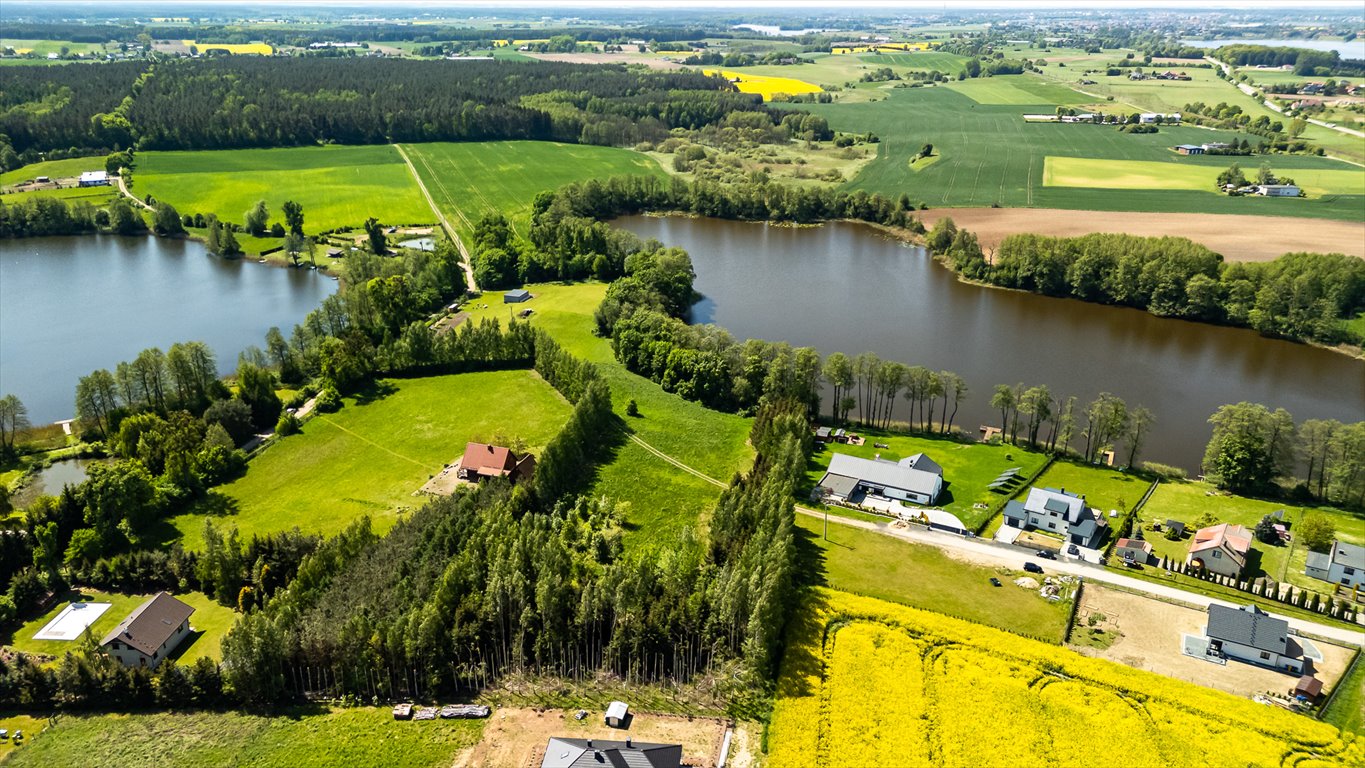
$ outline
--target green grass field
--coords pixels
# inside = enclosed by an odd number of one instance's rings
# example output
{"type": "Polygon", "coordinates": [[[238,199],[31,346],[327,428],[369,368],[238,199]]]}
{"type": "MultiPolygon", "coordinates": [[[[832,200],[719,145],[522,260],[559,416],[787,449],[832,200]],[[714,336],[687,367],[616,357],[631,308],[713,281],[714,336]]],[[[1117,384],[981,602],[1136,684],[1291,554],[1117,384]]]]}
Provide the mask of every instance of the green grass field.
{"type": "Polygon", "coordinates": [[[242,223],[246,211],[259,200],[266,200],[273,221],[282,221],[281,205],[289,199],[301,203],[304,209],[306,233],[348,226],[359,226],[371,215],[387,225],[432,223],[434,216],[396,149],[386,145],[138,153],[131,191],[141,197],[149,194],[172,203],[181,213],[214,213],[222,220],[242,223]]]}
{"type": "Polygon", "coordinates": [[[364,405],[349,397],[343,410],[310,418],[300,435],[285,438],[252,461],[245,476],[217,489],[218,495],[194,512],[173,517],[164,538],[181,541],[191,550],[202,545],[203,522],[210,518],[217,526],[235,525],[243,536],[298,527],[307,532],[334,534],[363,513],[371,516],[380,532],[394,524],[401,509],[419,508],[426,499],[413,494],[446,464],[460,458],[467,441],[523,441],[532,452],[538,452],[566,421],[571,408],[558,393],[531,372],[514,370],[386,381],[392,392],[375,395],[364,405]]]}
{"type": "Polygon", "coordinates": [[[72,766],[87,768],[218,768],[222,766],[272,768],[276,767],[387,766],[394,768],[424,768],[451,765],[457,752],[478,742],[484,721],[439,720],[428,722],[394,721],[387,708],[366,707],[334,710],[316,709],[286,710],[268,716],[227,712],[163,713],[127,715],[64,715],[55,725],[12,753],[6,765],[14,768],[72,766]]]}
{"type": "MultiPolygon", "coordinates": [[[[829,54],[817,53],[800,55],[807,63],[796,65],[763,65],[734,68],[738,72],[762,76],[789,77],[823,85],[839,85],[858,81],[862,75],[875,70],[888,67],[904,78],[907,72],[937,70],[953,76],[963,69],[966,58],[953,54],[934,52],[876,53],[866,52],[857,54],[829,54]]],[[[836,99],[842,99],[846,94],[836,94],[836,99]]]]}
{"type": "MultiPolygon", "coordinates": [[[[1365,545],[1365,517],[1330,507],[1308,507],[1283,501],[1255,499],[1228,495],[1217,491],[1208,483],[1190,482],[1161,483],[1141,512],[1143,524],[1174,519],[1191,525],[1206,511],[1216,515],[1217,521],[1243,525],[1251,531],[1263,516],[1282,510],[1292,536],[1295,526],[1308,511],[1315,511],[1327,515],[1335,523],[1338,537],[1351,543],[1365,545]]],[[[1269,545],[1253,540],[1253,553],[1248,562],[1248,575],[1252,577],[1267,575],[1279,582],[1285,582],[1324,593],[1331,589],[1328,583],[1305,576],[1307,551],[1291,539],[1290,545],[1269,545]]],[[[1159,535],[1149,535],[1145,537],[1152,543],[1155,556],[1183,560],[1190,546],[1190,534],[1183,540],[1172,542],[1159,535]]]]}
{"type": "MultiPolygon", "coordinates": [[[[1233,140],[1239,135],[1184,126],[1163,127],[1155,134],[1124,134],[1112,127],[1076,124],[1024,123],[1022,113],[1052,112],[1057,104],[1011,105],[978,104],[952,87],[937,87],[878,90],[884,97],[872,102],[801,105],[803,109],[825,116],[835,130],[876,133],[881,139],[877,156],[844,188],[912,198],[934,207],[980,207],[993,205],[1077,209],[1267,214],[1357,220],[1365,195],[1334,195],[1270,206],[1264,199],[1230,198],[1202,190],[1106,189],[1046,186],[1043,170],[1049,157],[1158,162],[1172,162],[1171,145],[1233,140]],[[908,162],[925,143],[932,143],[940,159],[930,166],[913,169],[908,162]]],[[[1270,160],[1275,170],[1297,179],[1311,170],[1357,172],[1337,160],[1306,156],[1276,156],[1270,160]]],[[[1228,158],[1206,158],[1212,169],[1228,158]]],[[[1254,171],[1259,160],[1251,158],[1244,164],[1254,171]]]]}
{"type": "Polygon", "coordinates": [[[78,176],[85,171],[105,170],[105,157],[95,156],[32,163],[0,174],[0,186],[7,186],[44,176],[55,179],[78,176]]]}
{"type": "Polygon", "coordinates": [[[1358,659],[1350,674],[1338,682],[1339,691],[1322,714],[1322,719],[1345,731],[1365,736],[1365,660],[1358,659]]]}
{"type": "MultiPolygon", "coordinates": [[[[97,642],[129,615],[131,611],[147,600],[151,595],[129,595],[84,589],[61,596],[49,611],[24,623],[9,636],[0,635],[0,644],[7,648],[26,653],[59,656],[69,651],[78,650],[78,641],[46,640],[34,640],[33,636],[71,602],[90,602],[111,603],[110,607],[88,629],[97,642]]],[[[195,609],[190,621],[194,633],[179,650],[179,660],[189,662],[202,656],[219,659],[221,655],[221,640],[235,619],[234,612],[197,591],[175,596],[195,609]]]]}
{"type": "Polygon", "coordinates": [[[909,543],[887,535],[836,524],[829,525],[829,540],[822,539],[823,521],[799,514],[797,521],[803,573],[809,574],[817,585],[934,611],[1009,631],[1062,642],[1071,603],[1067,602],[1050,603],[1034,590],[1025,590],[1011,583],[1025,572],[967,564],[950,557],[938,548],[909,543]],[[992,576],[1001,579],[1003,587],[993,587],[989,581],[992,576]]]}
{"type": "Polygon", "coordinates": [[[956,442],[952,440],[857,428],[856,433],[866,438],[865,445],[832,444],[813,455],[807,464],[806,485],[797,492],[802,499],[808,498],[807,493],[818,482],[827,469],[833,453],[843,453],[870,459],[878,456],[895,461],[922,451],[944,468],[945,491],[937,506],[958,516],[968,528],[974,528],[986,520],[990,510],[973,507],[976,503],[990,504],[1001,500],[1001,496],[986,488],[1002,471],[1019,466],[1024,476],[1029,476],[1044,464],[1045,456],[1016,446],[956,442]],[[877,448],[873,443],[882,443],[891,447],[885,449],[877,448]]]}
{"type": "Polygon", "coordinates": [[[402,145],[437,205],[464,237],[485,213],[499,211],[508,217],[517,233],[524,237],[528,234],[530,208],[536,193],[556,189],[570,182],[629,174],[664,176],[663,171],[653,159],[630,150],[606,147],[527,141],[409,144],[402,145]]]}
{"type": "MultiPolygon", "coordinates": [[[[614,408],[632,434],[659,450],[720,481],[727,482],[735,472],[748,471],[754,456],[746,441],[752,420],[711,410],[667,392],[646,379],[628,371],[614,360],[608,340],[595,335],[592,314],[606,291],[603,283],[529,285],[533,299],[516,307],[535,310],[529,322],[546,330],[571,353],[597,364],[611,388],[614,408]],[[640,415],[632,418],[625,413],[629,400],[636,400],[640,415]]],[[[722,489],[682,471],[633,442],[625,443],[611,462],[599,468],[594,492],[632,504],[626,527],[640,539],[667,543],[682,527],[700,527],[722,489]]],[[[509,312],[496,291],[468,306],[472,320],[487,317],[507,318],[509,312]]]]}
{"type": "MultiPolygon", "coordinates": [[[[1244,166],[1243,170],[1254,177],[1256,158],[1217,158],[1223,162],[1216,165],[1175,161],[1136,161],[1050,156],[1045,158],[1043,180],[1044,186],[1139,190],[1146,189],[1191,190],[1218,194],[1216,183],[1218,174],[1234,161],[1244,166]]],[[[1335,195],[1365,195],[1365,171],[1355,170],[1314,168],[1284,169],[1284,172],[1310,196],[1335,195]]]]}
{"type": "Polygon", "coordinates": [[[1105,468],[1058,460],[1034,482],[1034,486],[1061,489],[1086,496],[1087,505],[1107,514],[1111,510],[1118,510],[1121,514],[1137,503],[1150,485],[1150,481],[1128,474],[1105,468]]]}
{"type": "Polygon", "coordinates": [[[1007,75],[950,82],[946,86],[965,95],[978,105],[1033,105],[1040,104],[1073,105],[1087,103],[1090,98],[1071,89],[1036,77],[1024,75],[1007,75]]]}

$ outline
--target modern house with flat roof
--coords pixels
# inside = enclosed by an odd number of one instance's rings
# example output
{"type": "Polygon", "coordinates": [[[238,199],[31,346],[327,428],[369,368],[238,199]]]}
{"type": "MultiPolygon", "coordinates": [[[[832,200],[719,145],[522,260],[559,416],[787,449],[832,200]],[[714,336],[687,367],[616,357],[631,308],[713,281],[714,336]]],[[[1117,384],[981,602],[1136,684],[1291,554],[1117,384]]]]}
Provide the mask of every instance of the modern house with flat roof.
{"type": "Polygon", "coordinates": [[[1228,577],[1239,577],[1245,569],[1253,535],[1243,526],[1225,523],[1201,529],[1195,532],[1187,557],[1187,565],[1201,567],[1209,572],[1228,577]]]}
{"type": "Polygon", "coordinates": [[[188,620],[194,609],[162,590],[137,608],[101,641],[101,646],[104,651],[126,666],[155,668],[171,654],[191,631],[188,620]]]}
{"type": "Polygon", "coordinates": [[[1285,620],[1272,617],[1253,605],[1234,608],[1212,603],[1208,608],[1208,618],[1205,633],[1212,649],[1229,658],[1298,675],[1304,674],[1305,664],[1302,645],[1288,634],[1288,625],[1285,620]]]}
{"type": "Polygon", "coordinates": [[[1022,530],[1034,529],[1052,532],[1062,535],[1069,544],[1090,548],[1098,548],[1106,537],[1109,527],[1106,521],[1089,508],[1084,497],[1058,489],[1032,487],[1024,502],[1012,500],[1005,505],[1004,516],[1006,524],[1022,530]]]}
{"type": "Polygon", "coordinates": [[[513,289],[505,292],[503,296],[505,304],[526,302],[532,298],[530,292],[524,289],[513,289]]]}
{"type": "Polygon", "coordinates": [[[936,502],[943,488],[943,470],[939,465],[922,452],[896,462],[880,458],[868,459],[835,452],[831,457],[830,466],[817,486],[825,495],[838,501],[847,501],[861,494],[867,494],[920,504],[932,504],[936,502]]]}
{"type": "Polygon", "coordinates": [[[1338,585],[1349,587],[1365,586],[1365,547],[1339,541],[1334,541],[1330,552],[1326,553],[1310,551],[1307,556],[1306,575],[1338,585]]]}
{"type": "Polygon", "coordinates": [[[1262,196],[1273,196],[1296,197],[1300,197],[1300,189],[1297,185],[1287,184],[1262,184],[1255,187],[1255,194],[1262,196]]]}
{"type": "Polygon", "coordinates": [[[547,743],[540,768],[600,768],[604,766],[624,768],[679,768],[682,764],[682,746],[678,744],[665,744],[634,742],[628,738],[624,741],[559,737],[552,737],[547,743]]]}

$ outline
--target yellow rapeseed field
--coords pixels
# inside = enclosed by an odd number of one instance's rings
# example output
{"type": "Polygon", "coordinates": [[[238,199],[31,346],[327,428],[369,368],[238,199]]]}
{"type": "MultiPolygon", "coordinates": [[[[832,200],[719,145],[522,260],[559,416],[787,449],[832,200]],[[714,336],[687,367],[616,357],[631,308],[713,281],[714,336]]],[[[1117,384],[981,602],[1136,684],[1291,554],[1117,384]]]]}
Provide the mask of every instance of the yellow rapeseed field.
{"type": "MultiPolygon", "coordinates": [[[[777,95],[792,95],[823,92],[822,88],[818,85],[792,78],[762,76],[725,70],[718,73],[732,83],[741,93],[761,94],[765,101],[771,101],[777,95]]],[[[718,70],[704,70],[704,75],[716,75],[718,70]]]]}
{"type": "Polygon", "coordinates": [[[915,43],[884,43],[853,46],[838,46],[831,49],[832,54],[842,54],[861,53],[877,51],[927,51],[937,46],[937,43],[919,42],[915,43]]]}
{"type": "Polygon", "coordinates": [[[224,50],[234,54],[254,54],[269,55],[273,53],[273,48],[269,44],[261,43],[233,44],[207,43],[197,43],[193,40],[181,40],[185,46],[197,46],[200,52],[211,50],[224,50]]]}
{"type": "Polygon", "coordinates": [[[1322,768],[1365,765],[1365,741],[1325,723],[1214,690],[1081,655],[1067,649],[933,613],[831,590],[817,589],[794,620],[780,676],[768,741],[770,768],[817,766],[828,768],[880,765],[980,768],[1045,765],[1054,768],[1086,768],[1090,766],[1243,768],[1247,766],[1322,768]]]}

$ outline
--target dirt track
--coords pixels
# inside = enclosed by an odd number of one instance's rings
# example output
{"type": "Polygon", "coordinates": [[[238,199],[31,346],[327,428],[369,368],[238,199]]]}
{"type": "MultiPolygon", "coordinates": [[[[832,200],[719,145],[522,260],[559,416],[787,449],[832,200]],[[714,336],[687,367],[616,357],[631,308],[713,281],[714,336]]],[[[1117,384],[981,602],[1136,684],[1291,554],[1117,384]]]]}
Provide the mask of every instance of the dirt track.
{"type": "Polygon", "coordinates": [[[1006,235],[1028,232],[1056,236],[1074,236],[1097,232],[1124,233],[1147,236],[1184,236],[1221,254],[1229,261],[1268,261],[1290,251],[1338,252],[1365,258],[1365,223],[1268,216],[1142,212],[1100,212],[1052,209],[1006,208],[946,208],[926,210],[922,215],[925,226],[931,226],[942,217],[951,217],[958,226],[975,232],[984,248],[995,248],[1006,235]]]}

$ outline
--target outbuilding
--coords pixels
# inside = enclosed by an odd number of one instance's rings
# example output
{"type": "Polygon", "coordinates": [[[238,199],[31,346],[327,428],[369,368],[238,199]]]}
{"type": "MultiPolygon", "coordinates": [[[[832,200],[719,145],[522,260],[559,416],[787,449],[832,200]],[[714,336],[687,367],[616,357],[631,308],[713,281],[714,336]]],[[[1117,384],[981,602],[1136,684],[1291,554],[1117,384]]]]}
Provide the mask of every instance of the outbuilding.
{"type": "Polygon", "coordinates": [[[111,184],[106,171],[88,171],[80,174],[78,185],[82,187],[107,186],[111,184]]]}
{"type": "Polygon", "coordinates": [[[526,289],[514,289],[504,293],[503,298],[505,304],[518,303],[524,302],[529,300],[533,297],[526,289]]]}
{"type": "Polygon", "coordinates": [[[604,721],[607,726],[614,728],[622,728],[628,723],[630,715],[628,705],[624,702],[618,700],[610,703],[607,709],[604,717],[604,721]]]}
{"type": "Polygon", "coordinates": [[[1262,196],[1291,197],[1299,197],[1301,193],[1300,189],[1297,185],[1287,184],[1262,184],[1255,187],[1255,194],[1262,196]]]}

